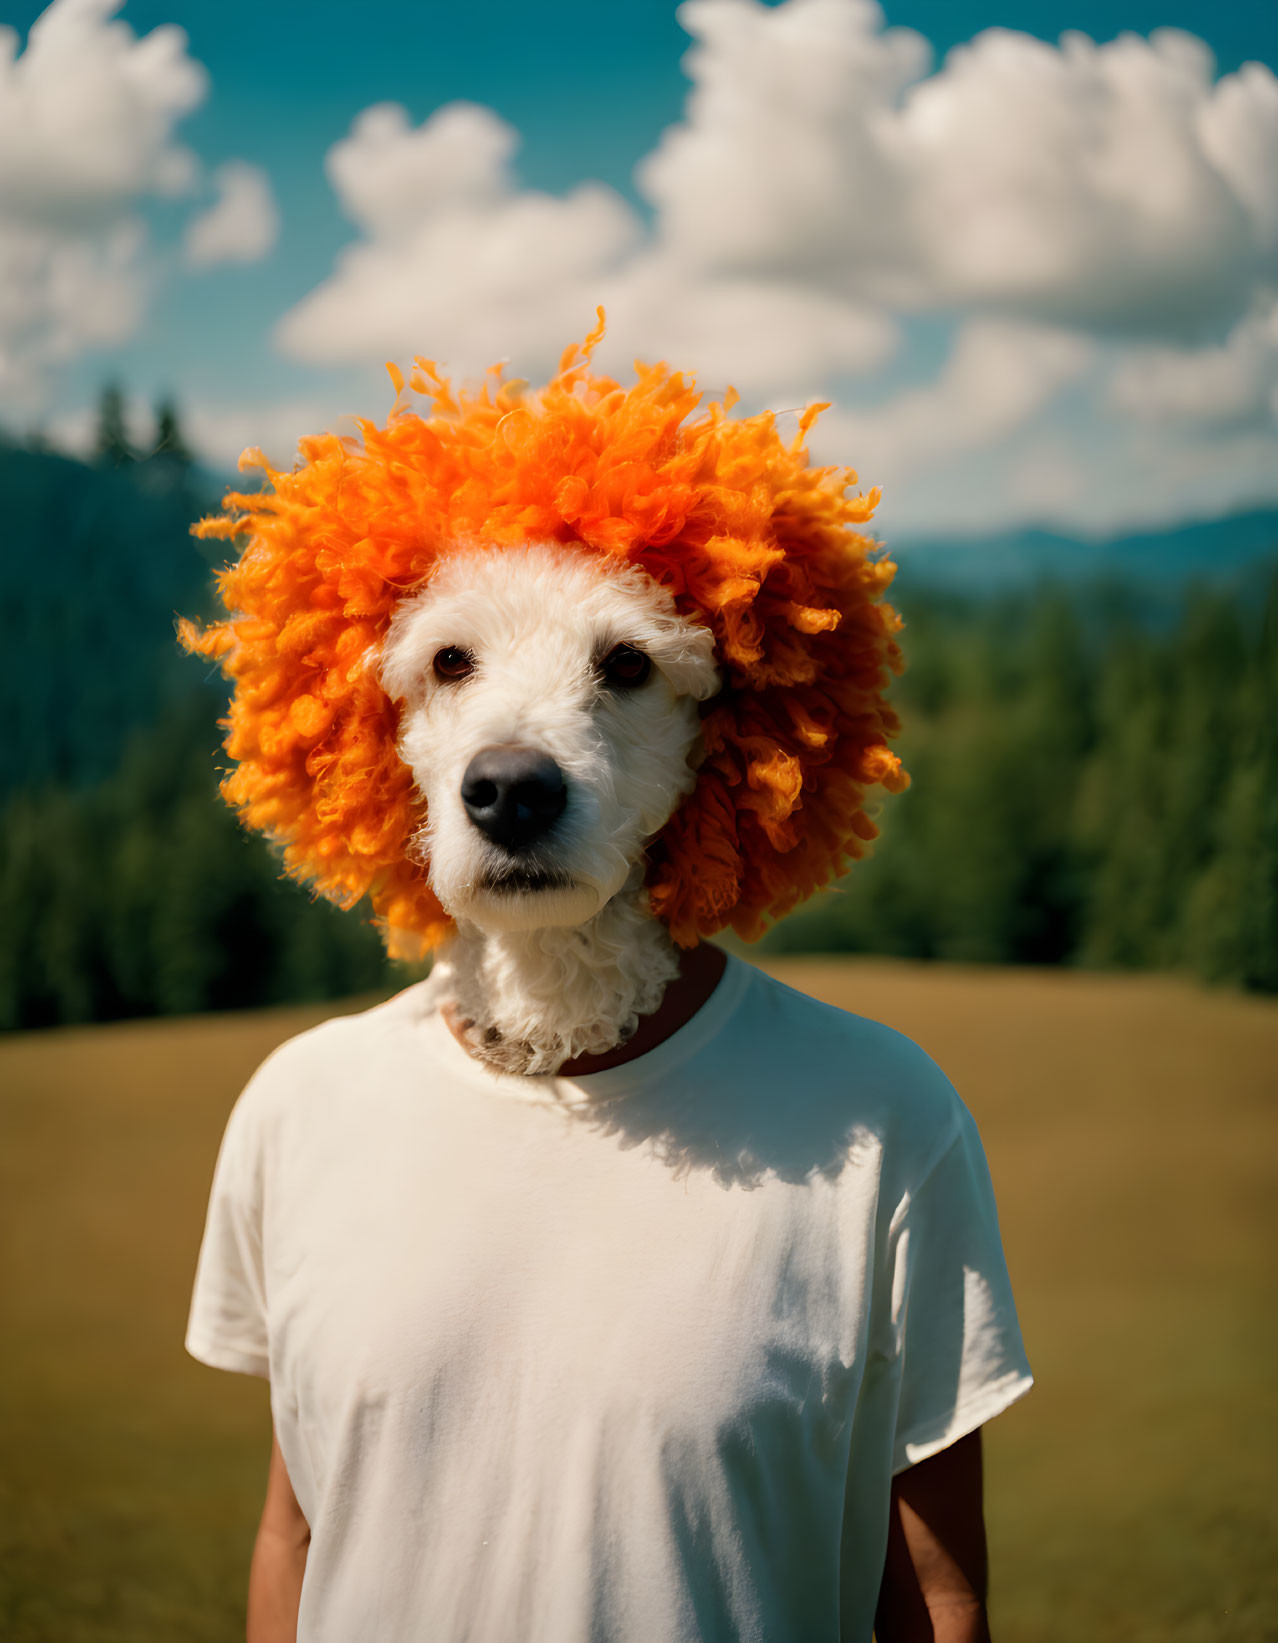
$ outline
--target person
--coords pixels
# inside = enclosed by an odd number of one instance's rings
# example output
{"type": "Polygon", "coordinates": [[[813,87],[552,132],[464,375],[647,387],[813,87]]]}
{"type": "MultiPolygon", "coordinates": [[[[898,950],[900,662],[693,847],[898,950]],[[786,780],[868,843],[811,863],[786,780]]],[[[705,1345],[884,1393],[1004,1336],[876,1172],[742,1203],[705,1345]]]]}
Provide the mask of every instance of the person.
{"type": "Polygon", "coordinates": [[[303,443],[304,463],[230,505],[205,533],[251,537],[219,585],[231,619],[182,639],[233,677],[225,796],[284,849],[287,868],[345,907],[368,895],[393,955],[436,954],[430,975],[370,1010],[326,1022],[273,1051],[234,1103],[214,1173],[187,1334],[188,1350],[209,1365],[268,1376],[275,1442],[250,1581],[251,1643],[715,1643],[972,1641],[986,1635],[980,1427],[1030,1387],[980,1134],[951,1081],[918,1044],[883,1023],[806,998],[708,940],[727,926],[748,940],[859,857],[874,834],[866,789],[905,787],[883,685],[899,664],[896,615],[879,601],[894,569],[856,532],[874,498],[845,498],[848,470],[810,468],[802,438],[781,441],[773,418],[706,408],[684,376],[645,366],[632,389],[585,372],[597,330],[545,389],[459,394],[420,367],[440,412],[303,443]]]}
{"type": "Polygon", "coordinates": [[[269,1057],[236,1106],[219,1159],[186,1344],[204,1363],[270,1376],[275,1433],[249,1582],[248,1643],[319,1639],[837,1639],[903,1643],[978,1643],[989,1637],[980,1426],[1031,1386],[1008,1284],[989,1180],[975,1126],[946,1078],[913,1042],[879,1024],[812,1002],[710,945],[700,945],[629,1043],[540,1079],[492,1073],[422,1000],[423,983],[358,1018],[337,1018],[269,1057]],[[852,1130],[851,1165],[836,1191],[828,1173],[852,1130]],[[821,1333],[845,1309],[853,1312],[842,1340],[821,1333]]]}

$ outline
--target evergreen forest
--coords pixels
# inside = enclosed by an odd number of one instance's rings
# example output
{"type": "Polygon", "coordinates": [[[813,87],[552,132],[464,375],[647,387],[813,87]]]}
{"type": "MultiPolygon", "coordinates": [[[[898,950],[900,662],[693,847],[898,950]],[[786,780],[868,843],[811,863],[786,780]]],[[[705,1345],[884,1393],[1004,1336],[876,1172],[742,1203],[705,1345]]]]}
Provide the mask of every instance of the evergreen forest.
{"type": "MultiPolygon", "coordinates": [[[[860,952],[949,961],[1177,970],[1241,989],[1278,993],[1278,556],[1244,595],[1220,579],[1185,582],[1170,619],[1162,599],[1157,620],[1121,580],[1050,580],[997,596],[897,584],[908,667],[894,688],[911,788],[881,806],[881,837],[838,885],[774,928],[763,950],[860,952]]],[[[130,443],[117,390],[103,393],[95,458],[86,464],[25,444],[0,447],[6,542],[0,565],[0,628],[6,661],[0,691],[0,1025],[9,1029],[337,997],[411,978],[386,962],[366,912],[340,913],[284,877],[272,849],[243,830],[218,798],[222,682],[175,645],[174,616],[211,611],[211,562],[187,530],[220,489],[190,461],[174,406],[157,406],[155,446],[143,453],[130,443]]]]}

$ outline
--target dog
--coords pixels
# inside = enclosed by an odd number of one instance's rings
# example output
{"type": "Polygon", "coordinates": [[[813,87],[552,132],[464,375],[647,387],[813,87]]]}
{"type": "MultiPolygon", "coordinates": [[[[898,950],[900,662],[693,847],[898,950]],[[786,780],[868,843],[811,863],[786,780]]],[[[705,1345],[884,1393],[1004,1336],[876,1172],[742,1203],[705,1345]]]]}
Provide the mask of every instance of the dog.
{"type": "Polygon", "coordinates": [[[806,411],[788,443],[771,414],[732,418],[733,397],[704,407],[692,381],[664,365],[643,367],[631,388],[588,371],[601,323],[541,390],[490,378],[479,391],[457,392],[429,361],[419,361],[410,386],[435,401],[428,418],[398,402],[384,428],[362,423],[360,439],[305,438],[300,465],[280,473],[251,451],[241,461],[267,474],[261,491],[232,494],[195,534],[249,541],[218,579],[227,621],[178,627],[185,648],[218,661],[234,683],[225,746],[235,764],[222,795],[282,851],[286,869],[344,908],[368,898],[392,958],[436,957],[434,991],[449,999],[476,1057],[503,1071],[536,1074],[623,1043],[659,1001],[685,950],[728,927],[748,940],[858,859],[879,831],[870,814],[873,788],[900,793],[910,779],[887,742],[900,730],[885,687],[902,665],[896,612],[881,599],[896,569],[858,529],[872,514],[878,493],[847,496],[852,470],[811,466],[803,441],[819,406],[806,411]]]}
{"type": "Polygon", "coordinates": [[[453,1006],[474,1056],[505,1072],[548,1074],[576,1056],[606,1052],[631,1037],[641,1016],[655,1010],[680,965],[676,945],[648,905],[644,882],[645,850],[696,783],[701,707],[722,685],[710,630],[676,610],[671,594],[640,569],[545,543],[501,552],[479,549],[451,554],[426,590],[401,605],[392,621],[380,668],[382,686],[403,707],[397,748],[425,802],[427,820],[413,845],[457,930],[434,967],[434,989],[453,1006]]]}

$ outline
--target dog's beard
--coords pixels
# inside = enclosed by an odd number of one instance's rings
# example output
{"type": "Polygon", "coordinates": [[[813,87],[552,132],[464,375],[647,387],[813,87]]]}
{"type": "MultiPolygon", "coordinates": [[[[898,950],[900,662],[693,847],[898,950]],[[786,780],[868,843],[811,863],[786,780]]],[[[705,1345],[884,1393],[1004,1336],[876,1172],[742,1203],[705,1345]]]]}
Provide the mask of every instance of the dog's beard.
{"type": "Polygon", "coordinates": [[[558,867],[510,862],[480,871],[463,896],[447,908],[460,924],[475,925],[489,932],[530,932],[546,929],[565,929],[584,925],[597,914],[608,895],[589,879],[574,878],[558,867]]]}
{"type": "Polygon", "coordinates": [[[587,922],[567,927],[492,928],[462,920],[432,971],[430,990],[436,1008],[448,1007],[475,1058],[502,1072],[535,1075],[553,1074],[567,1061],[581,1055],[605,1053],[632,1037],[641,1016],[654,1012],[679,969],[679,956],[667,928],[649,912],[639,870],[621,891],[587,922]]]}

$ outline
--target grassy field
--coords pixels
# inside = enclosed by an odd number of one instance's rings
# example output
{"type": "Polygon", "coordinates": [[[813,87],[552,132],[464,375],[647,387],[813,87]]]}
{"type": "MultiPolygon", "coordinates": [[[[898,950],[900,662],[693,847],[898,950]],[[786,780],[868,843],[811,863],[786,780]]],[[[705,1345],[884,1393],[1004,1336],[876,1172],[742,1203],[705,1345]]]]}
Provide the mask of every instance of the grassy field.
{"type": "MultiPolygon", "coordinates": [[[[785,981],[909,1033],[945,1067],[981,1123],[1000,1200],[1003,1231],[1037,1389],[987,1431],[995,1634],[1000,1643],[1247,1643],[1278,1639],[1278,1190],[1278,1003],[1206,991],[1173,978],[925,966],[865,960],[792,961],[774,965],[785,981]]],[[[163,1642],[241,1638],[244,1583],[270,1437],[266,1383],[208,1370],[185,1357],[180,1343],[211,1171],[225,1115],[248,1074],[276,1042],[334,1011],[324,1008],[15,1035],[0,1044],[0,1634],[8,1643],[163,1642]]]]}

